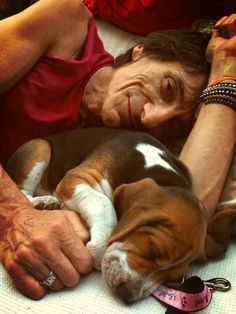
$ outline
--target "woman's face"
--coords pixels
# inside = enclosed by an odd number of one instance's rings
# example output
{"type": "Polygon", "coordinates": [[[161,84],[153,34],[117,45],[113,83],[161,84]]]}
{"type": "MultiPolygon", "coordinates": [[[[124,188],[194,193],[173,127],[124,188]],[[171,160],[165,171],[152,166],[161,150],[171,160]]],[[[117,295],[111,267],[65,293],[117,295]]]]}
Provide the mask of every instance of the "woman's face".
{"type": "Polygon", "coordinates": [[[120,68],[117,68],[107,89],[107,93],[105,94],[101,116],[104,125],[111,127],[120,127],[147,131],[159,138],[169,132],[173,136],[177,136],[176,132],[184,129],[189,128],[193,115],[193,106],[198,96],[206,83],[207,76],[203,75],[196,75],[187,73],[178,62],[164,62],[148,57],[141,57],[143,49],[138,46],[134,48],[133,57],[133,61],[120,68]]]}

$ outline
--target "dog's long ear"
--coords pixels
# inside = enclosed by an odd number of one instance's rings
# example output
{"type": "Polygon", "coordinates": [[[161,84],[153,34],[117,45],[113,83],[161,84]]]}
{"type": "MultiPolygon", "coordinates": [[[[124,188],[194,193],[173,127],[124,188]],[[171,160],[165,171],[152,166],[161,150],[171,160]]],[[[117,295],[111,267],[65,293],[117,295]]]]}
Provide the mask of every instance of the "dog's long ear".
{"type": "Polygon", "coordinates": [[[153,180],[149,178],[146,178],[139,181],[133,183],[127,184],[123,184],[116,189],[113,194],[113,203],[116,210],[117,215],[118,219],[118,224],[108,242],[108,244],[121,238],[127,235],[130,231],[135,229],[137,227],[144,225],[152,224],[154,219],[164,219],[165,213],[159,215],[157,209],[155,205],[157,205],[157,199],[153,200],[153,196],[158,194],[157,190],[159,189],[158,184],[153,180]],[[152,216],[147,213],[151,211],[153,211],[152,216]]]}
{"type": "Polygon", "coordinates": [[[222,255],[226,252],[233,229],[233,227],[236,222],[236,208],[218,208],[216,213],[210,221],[208,225],[208,228],[205,248],[206,256],[211,257],[216,257],[222,255]]]}

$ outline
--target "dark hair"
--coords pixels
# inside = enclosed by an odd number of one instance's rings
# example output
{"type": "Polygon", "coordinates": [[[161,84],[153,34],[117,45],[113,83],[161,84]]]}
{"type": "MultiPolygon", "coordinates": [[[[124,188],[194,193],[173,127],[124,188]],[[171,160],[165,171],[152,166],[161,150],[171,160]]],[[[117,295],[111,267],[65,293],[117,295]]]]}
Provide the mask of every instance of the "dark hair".
{"type": "MultiPolygon", "coordinates": [[[[209,74],[210,66],[207,61],[205,57],[205,53],[209,38],[196,31],[189,29],[178,29],[174,30],[169,30],[154,32],[150,34],[137,44],[142,44],[144,48],[143,51],[146,56],[158,59],[164,61],[178,61],[184,67],[185,71],[189,73],[202,74],[209,74]]],[[[122,54],[115,59],[114,66],[116,67],[121,66],[131,61],[132,61],[132,52],[134,47],[132,47],[123,54],[122,54]]]]}

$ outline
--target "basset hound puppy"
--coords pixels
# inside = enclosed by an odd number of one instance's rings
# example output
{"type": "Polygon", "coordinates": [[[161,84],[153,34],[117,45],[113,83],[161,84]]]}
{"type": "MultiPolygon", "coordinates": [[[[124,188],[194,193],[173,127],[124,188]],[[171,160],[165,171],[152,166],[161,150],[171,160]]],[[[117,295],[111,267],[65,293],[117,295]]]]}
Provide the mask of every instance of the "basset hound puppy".
{"type": "Polygon", "coordinates": [[[146,133],[98,127],[80,129],[30,141],[21,146],[11,158],[6,167],[9,174],[33,205],[38,208],[61,206],[78,212],[90,229],[90,239],[87,246],[93,257],[95,268],[102,269],[103,276],[108,287],[123,299],[127,304],[150,295],[161,283],[179,280],[185,275],[191,263],[204,255],[204,247],[207,224],[207,216],[204,207],[191,190],[191,181],[189,173],[185,165],[173,155],[158,141],[146,133]]]}

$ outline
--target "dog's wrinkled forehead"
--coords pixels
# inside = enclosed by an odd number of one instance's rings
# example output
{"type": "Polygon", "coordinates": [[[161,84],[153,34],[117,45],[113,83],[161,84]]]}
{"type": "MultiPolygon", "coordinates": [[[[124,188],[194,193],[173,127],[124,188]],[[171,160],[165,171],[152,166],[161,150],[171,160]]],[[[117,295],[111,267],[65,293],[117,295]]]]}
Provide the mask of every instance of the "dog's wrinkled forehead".
{"type": "Polygon", "coordinates": [[[169,162],[166,161],[164,157],[165,157],[166,153],[162,150],[156,147],[149,144],[140,143],[136,145],[135,149],[141,153],[144,157],[145,164],[144,165],[145,168],[150,168],[154,166],[160,166],[168,170],[176,172],[176,170],[171,166],[169,162]]]}
{"type": "Polygon", "coordinates": [[[198,200],[193,194],[191,190],[187,190],[176,186],[168,187],[161,186],[149,177],[136,182],[122,185],[115,191],[114,200],[114,204],[118,214],[119,219],[119,223],[114,231],[110,241],[125,239],[130,233],[138,230],[142,235],[140,228],[146,228],[146,232],[150,230],[155,230],[166,234],[172,231],[176,236],[176,240],[181,240],[187,234],[190,236],[194,236],[194,234],[205,220],[205,212],[198,200]],[[191,220],[196,223],[192,225],[191,220]]]}

